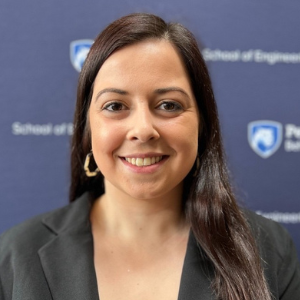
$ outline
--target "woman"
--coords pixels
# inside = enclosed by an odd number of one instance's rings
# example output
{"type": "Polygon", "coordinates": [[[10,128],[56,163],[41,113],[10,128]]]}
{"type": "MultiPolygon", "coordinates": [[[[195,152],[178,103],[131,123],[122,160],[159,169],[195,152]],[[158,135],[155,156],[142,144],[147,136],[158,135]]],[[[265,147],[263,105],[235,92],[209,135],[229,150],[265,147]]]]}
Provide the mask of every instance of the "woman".
{"type": "Polygon", "coordinates": [[[72,179],[69,206],[36,218],[9,231],[2,236],[0,247],[0,279],[1,299],[136,299],[220,299],[241,300],[300,299],[300,271],[295,249],[288,234],[278,225],[239,208],[232,193],[224,160],[216,106],[207,70],[194,38],[190,32],[179,24],[166,24],[161,18],[147,14],[133,14],[122,18],[109,25],[97,38],[89,53],[80,75],[76,108],[72,152],[72,179]]]}

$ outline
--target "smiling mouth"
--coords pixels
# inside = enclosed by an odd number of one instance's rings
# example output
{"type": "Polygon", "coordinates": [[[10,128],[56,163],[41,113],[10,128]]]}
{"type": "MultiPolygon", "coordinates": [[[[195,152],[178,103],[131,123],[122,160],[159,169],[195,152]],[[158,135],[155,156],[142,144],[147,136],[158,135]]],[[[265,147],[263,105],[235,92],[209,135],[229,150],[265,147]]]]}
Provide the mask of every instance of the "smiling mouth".
{"type": "Polygon", "coordinates": [[[129,163],[136,166],[140,167],[149,166],[155,164],[159,162],[163,159],[163,156],[158,156],[156,157],[137,158],[130,158],[124,157],[125,160],[129,163]]]}

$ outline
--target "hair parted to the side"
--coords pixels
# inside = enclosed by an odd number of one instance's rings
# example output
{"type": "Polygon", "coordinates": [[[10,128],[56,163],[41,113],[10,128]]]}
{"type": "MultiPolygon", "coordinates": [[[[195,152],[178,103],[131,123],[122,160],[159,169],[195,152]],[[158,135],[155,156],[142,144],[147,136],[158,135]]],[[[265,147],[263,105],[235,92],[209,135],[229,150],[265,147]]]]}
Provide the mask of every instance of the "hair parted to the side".
{"type": "Polygon", "coordinates": [[[74,132],[72,144],[70,202],[74,200],[85,192],[90,192],[94,198],[104,193],[103,176],[100,174],[93,178],[86,177],[83,168],[84,161],[91,148],[87,115],[93,91],[93,84],[99,70],[106,59],[115,51],[129,45],[149,39],[164,39],[174,45],[182,58],[189,76],[200,114],[201,129],[198,141],[198,154],[200,162],[197,175],[193,177],[194,169],[186,178],[184,184],[183,206],[186,214],[190,221],[195,238],[212,264],[214,271],[214,275],[212,287],[218,299],[227,300],[271,300],[271,298],[261,265],[260,257],[250,227],[238,206],[232,191],[223,152],[217,109],[209,75],[196,41],[191,32],[181,25],[176,23],[167,23],[157,16],[149,14],[131,14],[115,21],[106,28],[96,39],[90,50],[80,74],[77,93],[77,100],[74,123],[74,132]]]}

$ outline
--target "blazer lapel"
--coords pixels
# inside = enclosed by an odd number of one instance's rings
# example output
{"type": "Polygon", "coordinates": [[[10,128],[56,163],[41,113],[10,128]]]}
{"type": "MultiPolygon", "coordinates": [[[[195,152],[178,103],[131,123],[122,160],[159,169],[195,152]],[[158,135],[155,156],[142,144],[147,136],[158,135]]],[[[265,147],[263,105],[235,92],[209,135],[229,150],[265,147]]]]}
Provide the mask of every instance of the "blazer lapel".
{"type": "Polygon", "coordinates": [[[38,252],[44,273],[54,300],[99,300],[96,276],[94,267],[93,256],[93,240],[90,228],[89,219],[89,202],[86,195],[66,208],[58,211],[44,220],[44,224],[57,235],[53,239],[41,248],[38,252]]]}
{"type": "Polygon", "coordinates": [[[199,300],[201,297],[201,300],[214,300],[216,299],[210,287],[211,283],[210,277],[212,276],[213,272],[210,264],[204,256],[201,249],[197,245],[195,238],[191,231],[187,247],[186,256],[184,262],[181,279],[178,300],[199,300]]]}
{"type": "MultiPolygon", "coordinates": [[[[53,300],[99,300],[96,276],[94,267],[93,256],[93,239],[89,222],[90,204],[87,193],[82,196],[82,197],[66,207],[48,215],[43,221],[45,226],[54,233],[53,238],[38,251],[41,263],[53,300]]],[[[201,300],[212,300],[216,299],[210,288],[211,280],[209,279],[213,273],[212,267],[204,256],[199,248],[192,232],[191,231],[188,243],[181,279],[178,300],[198,300],[201,294],[201,300]]]]}

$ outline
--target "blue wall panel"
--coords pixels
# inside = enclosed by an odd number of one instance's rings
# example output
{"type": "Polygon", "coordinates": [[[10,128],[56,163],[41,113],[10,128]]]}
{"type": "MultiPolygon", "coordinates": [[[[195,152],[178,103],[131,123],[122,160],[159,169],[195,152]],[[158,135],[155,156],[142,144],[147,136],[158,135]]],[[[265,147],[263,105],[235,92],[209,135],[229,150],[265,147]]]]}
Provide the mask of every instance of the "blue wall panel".
{"type": "Polygon", "coordinates": [[[0,2],[0,30],[1,44],[0,67],[0,135],[1,139],[0,154],[1,175],[0,180],[0,232],[34,215],[66,204],[69,184],[69,144],[72,131],[72,122],[78,74],[70,61],[70,42],[81,39],[93,39],[108,23],[125,14],[133,12],[150,12],[158,14],[167,20],[181,22],[193,31],[201,43],[211,74],[219,108],[224,140],[235,189],[240,202],[252,209],[281,222],[290,232],[300,253],[300,103],[300,41],[299,37],[300,21],[299,15],[300,5],[298,1],[268,0],[264,1],[210,0],[194,0],[137,1],[100,1],[92,0],[54,1],[17,0],[0,2]],[[252,148],[248,140],[248,125],[255,121],[265,121],[256,130],[257,135],[250,137],[254,143],[252,148]],[[279,128],[267,127],[266,120],[281,123],[282,132],[274,133],[279,128]],[[272,151],[265,158],[260,155],[267,152],[267,148],[272,151]]]}

